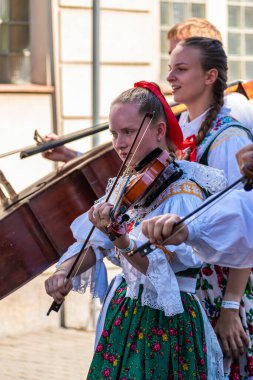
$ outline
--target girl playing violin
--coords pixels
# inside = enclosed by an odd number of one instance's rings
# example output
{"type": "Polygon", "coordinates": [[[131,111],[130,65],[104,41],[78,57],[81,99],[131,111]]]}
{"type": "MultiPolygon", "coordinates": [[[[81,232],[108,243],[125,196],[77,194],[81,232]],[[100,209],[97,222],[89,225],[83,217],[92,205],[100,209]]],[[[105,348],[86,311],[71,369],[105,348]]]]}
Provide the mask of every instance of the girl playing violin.
{"type": "MultiPolygon", "coordinates": [[[[103,259],[105,256],[115,261],[117,255],[123,272],[115,278],[107,291],[97,326],[95,351],[88,375],[88,380],[107,379],[186,379],[223,379],[222,353],[214,333],[195,295],[196,277],[202,263],[193,253],[191,248],[183,244],[168,251],[158,247],[147,257],[142,257],[139,253],[130,256],[132,250],[146,240],[140,229],[140,222],[156,215],[170,212],[185,215],[201,204],[205,197],[205,190],[213,193],[222,189],[225,185],[225,180],[221,171],[186,161],[173,161],[173,147],[179,148],[182,142],[182,134],[178,123],[165,99],[156,85],[148,82],[139,82],[131,89],[124,92],[114,100],[110,109],[109,124],[113,145],[122,160],[126,158],[143,119],[143,128],[136,142],[137,151],[134,147],[128,159],[137,171],[144,164],[144,169],[149,166],[147,157],[154,161],[153,152],[159,148],[163,152],[171,150],[165,168],[150,190],[132,207],[127,210],[128,220],[121,226],[119,234],[111,228],[113,204],[120,199],[122,177],[107,203],[104,196],[86,213],[77,218],[71,226],[76,241],[61,258],[57,265],[57,270],[46,282],[46,291],[57,303],[61,303],[71,288],[82,291],[90,284],[94,295],[103,297],[105,288],[103,259]],[[66,284],[64,280],[90,229],[94,224],[96,228],[90,239],[89,246],[72,284],[66,284]],[[175,171],[179,171],[181,177],[173,182],[171,178],[175,171]]],[[[115,180],[108,180],[107,195],[115,180]]],[[[132,181],[140,174],[133,174],[132,181]]]]}
{"type": "MultiPolygon", "coordinates": [[[[230,109],[224,105],[224,91],[226,87],[227,75],[227,58],[220,42],[214,39],[199,37],[192,37],[178,43],[171,55],[171,65],[167,79],[172,87],[175,101],[185,103],[188,111],[181,116],[180,123],[184,137],[188,140],[188,144],[191,148],[191,159],[210,166],[225,170],[229,185],[241,176],[235,158],[236,152],[251,141],[250,132],[242,125],[230,116],[230,109]]],[[[230,367],[229,363],[226,373],[233,379],[246,379],[253,378],[253,334],[253,319],[249,316],[253,314],[252,293],[252,273],[247,269],[243,270],[231,269],[206,264],[202,268],[200,277],[198,295],[219,338],[225,356],[235,358],[230,367]],[[245,356],[239,356],[247,340],[248,335],[248,349],[245,356]],[[234,302],[234,308],[230,307],[230,301],[234,302]]]]}

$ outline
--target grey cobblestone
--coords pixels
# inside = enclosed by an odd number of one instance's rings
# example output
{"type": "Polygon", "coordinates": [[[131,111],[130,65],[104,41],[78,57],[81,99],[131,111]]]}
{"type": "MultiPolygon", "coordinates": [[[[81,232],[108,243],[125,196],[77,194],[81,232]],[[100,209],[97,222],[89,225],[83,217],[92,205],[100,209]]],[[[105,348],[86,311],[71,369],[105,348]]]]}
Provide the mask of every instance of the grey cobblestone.
{"type": "Polygon", "coordinates": [[[71,329],[54,328],[50,330],[46,330],[31,333],[15,337],[2,338],[0,344],[0,380],[71,380],[85,380],[93,353],[94,339],[94,333],[71,329]]]}

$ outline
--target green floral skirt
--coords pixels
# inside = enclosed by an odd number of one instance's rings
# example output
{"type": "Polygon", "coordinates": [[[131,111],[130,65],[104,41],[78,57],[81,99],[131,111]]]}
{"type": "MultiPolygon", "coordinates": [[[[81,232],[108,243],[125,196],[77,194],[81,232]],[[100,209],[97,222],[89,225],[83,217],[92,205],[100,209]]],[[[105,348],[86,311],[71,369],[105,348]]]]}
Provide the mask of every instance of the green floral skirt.
{"type": "Polygon", "coordinates": [[[141,306],[142,287],[140,290],[138,298],[133,300],[126,296],[126,282],[123,281],[114,294],[107,311],[104,328],[92,360],[87,379],[92,380],[106,379],[111,380],[160,380],[171,379],[184,380],[207,379],[206,344],[202,317],[199,305],[191,294],[180,292],[185,312],[171,317],[166,317],[162,311],[146,306],[141,306]]]}

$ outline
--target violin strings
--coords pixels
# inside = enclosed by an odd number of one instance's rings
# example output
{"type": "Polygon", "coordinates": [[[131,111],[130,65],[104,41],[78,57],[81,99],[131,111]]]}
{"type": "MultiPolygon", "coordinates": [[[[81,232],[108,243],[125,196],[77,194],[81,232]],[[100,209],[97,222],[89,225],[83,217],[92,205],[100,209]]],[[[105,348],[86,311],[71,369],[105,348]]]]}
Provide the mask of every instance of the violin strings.
{"type": "Polygon", "coordinates": [[[114,214],[115,213],[117,209],[117,207],[119,203],[123,193],[132,176],[131,164],[142,141],[149,127],[152,122],[154,117],[154,113],[153,113],[151,118],[147,125],[147,126],[144,131],[142,136],[139,141],[134,151],[133,152],[132,156],[126,166],[126,168],[123,174],[122,173],[122,177],[123,179],[125,175],[126,177],[125,183],[123,180],[119,188],[119,190],[116,198],[115,205],[113,209],[114,214]],[[130,173],[130,174],[127,173],[131,172],[130,173]]]}

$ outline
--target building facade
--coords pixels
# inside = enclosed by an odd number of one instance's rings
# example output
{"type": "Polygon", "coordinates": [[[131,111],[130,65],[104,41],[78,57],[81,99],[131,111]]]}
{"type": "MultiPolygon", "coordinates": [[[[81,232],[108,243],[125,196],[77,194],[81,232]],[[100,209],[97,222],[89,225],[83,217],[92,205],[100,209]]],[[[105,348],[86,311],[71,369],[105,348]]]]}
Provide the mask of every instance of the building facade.
{"type": "MultiPolygon", "coordinates": [[[[6,152],[32,145],[34,130],[37,129],[41,135],[52,132],[62,135],[92,126],[92,20],[93,2],[89,0],[0,0],[0,81],[1,123],[0,155],[6,152]]],[[[106,121],[111,101],[121,92],[140,80],[156,81],[166,88],[165,78],[169,61],[166,32],[174,24],[192,16],[207,18],[221,31],[225,48],[229,58],[229,81],[253,78],[253,1],[235,0],[195,0],[191,1],[171,0],[100,0],[100,40],[99,44],[100,60],[99,88],[100,122],[106,121]]],[[[22,161],[18,154],[1,158],[0,168],[16,191],[20,191],[52,170],[55,165],[38,155],[22,161]]],[[[21,288],[17,295],[13,294],[2,301],[4,313],[2,320],[7,320],[6,313],[13,316],[13,304],[18,305],[18,299],[22,298],[22,310],[28,315],[33,311],[30,303],[25,303],[21,288]]],[[[93,138],[86,138],[69,145],[83,152],[92,148],[93,138]]],[[[15,333],[13,319],[9,317],[10,325],[7,321],[1,334],[9,330],[15,333]]],[[[37,282],[36,289],[41,292],[40,301],[43,305],[41,312],[45,312],[44,307],[47,301],[41,302],[45,294],[37,282]]],[[[107,132],[102,132],[97,143],[108,141],[109,137],[107,132]]],[[[52,323],[43,319],[43,326],[52,323]]],[[[15,312],[20,315],[19,305],[15,312]]],[[[34,318],[39,318],[38,310],[34,318]]],[[[37,280],[41,286],[42,280],[37,280]]]]}

